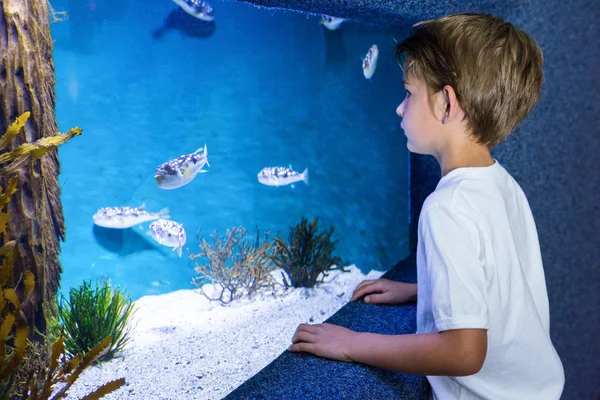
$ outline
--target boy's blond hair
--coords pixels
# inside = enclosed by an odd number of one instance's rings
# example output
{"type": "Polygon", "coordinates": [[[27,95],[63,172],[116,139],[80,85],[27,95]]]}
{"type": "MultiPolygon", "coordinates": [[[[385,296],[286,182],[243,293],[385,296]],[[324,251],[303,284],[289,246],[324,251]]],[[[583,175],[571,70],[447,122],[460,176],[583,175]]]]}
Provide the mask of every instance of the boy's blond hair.
{"type": "Polygon", "coordinates": [[[541,48],[531,36],[501,18],[487,14],[459,14],[448,16],[429,22],[399,44],[396,49],[396,56],[404,71],[424,81],[432,94],[442,90],[445,85],[449,85],[455,90],[458,101],[465,113],[470,132],[476,141],[491,148],[502,142],[529,113],[539,98],[543,77],[542,67],[543,59],[541,48]]]}

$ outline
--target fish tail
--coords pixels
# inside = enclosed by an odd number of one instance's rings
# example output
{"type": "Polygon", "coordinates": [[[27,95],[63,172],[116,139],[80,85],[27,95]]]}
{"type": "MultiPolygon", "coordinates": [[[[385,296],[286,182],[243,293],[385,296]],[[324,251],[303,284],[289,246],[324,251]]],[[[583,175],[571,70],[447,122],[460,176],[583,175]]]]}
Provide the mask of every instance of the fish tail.
{"type": "Polygon", "coordinates": [[[202,151],[203,151],[205,155],[206,154],[207,148],[206,144],[204,144],[204,146],[197,149],[193,154],[197,154],[202,151]]]}
{"type": "Polygon", "coordinates": [[[163,208],[158,212],[160,219],[170,219],[169,210],[169,208],[163,208]]]}
{"type": "Polygon", "coordinates": [[[309,177],[308,168],[304,168],[306,169],[301,173],[302,179],[307,186],[309,185],[309,177]]]}
{"type": "Polygon", "coordinates": [[[206,162],[206,166],[207,164],[210,168],[210,165],[208,161],[207,154],[207,148],[206,144],[204,145],[203,154],[204,155],[206,162]]]}

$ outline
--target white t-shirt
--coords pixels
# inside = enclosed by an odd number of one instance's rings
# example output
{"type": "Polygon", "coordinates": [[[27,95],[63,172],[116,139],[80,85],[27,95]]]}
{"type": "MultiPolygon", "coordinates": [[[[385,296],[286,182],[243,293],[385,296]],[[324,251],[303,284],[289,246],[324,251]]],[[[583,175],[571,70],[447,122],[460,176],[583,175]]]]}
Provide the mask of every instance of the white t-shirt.
{"type": "Polygon", "coordinates": [[[560,360],[551,342],[549,334],[549,306],[537,231],[528,202],[521,188],[497,161],[490,167],[456,168],[441,179],[436,189],[425,201],[419,219],[417,259],[418,279],[417,333],[439,332],[446,330],[472,328],[487,329],[488,345],[486,359],[480,371],[474,375],[462,377],[428,376],[434,399],[445,400],[459,399],[464,400],[479,399],[550,400],[559,399],[564,385],[564,371],[560,360]]]}

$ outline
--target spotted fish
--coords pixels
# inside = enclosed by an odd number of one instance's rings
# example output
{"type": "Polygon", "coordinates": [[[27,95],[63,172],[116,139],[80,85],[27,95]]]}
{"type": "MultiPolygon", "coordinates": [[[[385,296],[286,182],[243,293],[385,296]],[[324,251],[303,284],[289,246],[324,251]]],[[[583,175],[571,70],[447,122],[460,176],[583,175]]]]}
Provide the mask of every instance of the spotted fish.
{"type": "Polygon", "coordinates": [[[167,208],[163,209],[158,212],[150,212],[145,210],[145,205],[138,207],[108,207],[100,208],[93,216],[94,223],[99,226],[107,228],[124,229],[149,221],[169,218],[169,209],[167,208]]]}
{"type": "Polygon", "coordinates": [[[269,186],[282,186],[290,184],[294,187],[294,183],[301,181],[304,181],[307,186],[308,184],[308,167],[301,173],[294,171],[290,164],[289,168],[280,166],[263,168],[258,174],[258,181],[263,184],[269,186]]]}
{"type": "Polygon", "coordinates": [[[172,220],[160,219],[151,224],[149,233],[152,237],[155,240],[160,244],[169,247],[173,247],[172,251],[176,250],[179,257],[182,257],[182,248],[186,241],[186,233],[182,225],[172,220]]]}
{"type": "Polygon", "coordinates": [[[204,21],[214,21],[214,10],[207,2],[199,0],[173,0],[175,4],[182,8],[185,12],[193,17],[197,18],[204,21]]]}
{"type": "Polygon", "coordinates": [[[378,57],[379,52],[378,50],[378,46],[374,44],[369,49],[366,55],[363,59],[362,63],[363,73],[366,79],[371,79],[377,67],[378,57]]]}
{"type": "Polygon", "coordinates": [[[197,150],[193,153],[183,155],[160,165],[156,170],[155,177],[158,186],[163,189],[175,189],[185,185],[194,179],[197,174],[206,172],[208,171],[201,169],[206,165],[210,166],[207,159],[207,148],[205,143],[204,147],[197,150]],[[202,150],[203,154],[197,154],[202,150]]]}
{"type": "Polygon", "coordinates": [[[337,30],[345,19],[341,18],[324,15],[321,18],[320,23],[324,26],[329,30],[334,31],[332,30],[337,30]]]}

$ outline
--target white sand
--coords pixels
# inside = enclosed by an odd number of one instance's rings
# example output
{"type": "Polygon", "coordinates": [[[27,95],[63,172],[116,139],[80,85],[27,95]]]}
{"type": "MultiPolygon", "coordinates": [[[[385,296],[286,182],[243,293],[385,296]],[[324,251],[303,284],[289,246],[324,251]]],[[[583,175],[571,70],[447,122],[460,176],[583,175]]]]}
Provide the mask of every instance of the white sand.
{"type": "Polygon", "coordinates": [[[158,296],[146,296],[136,302],[136,311],[132,320],[132,338],[121,356],[95,367],[87,368],[69,392],[69,399],[79,398],[109,380],[124,377],[128,383],[120,389],[108,395],[104,399],[221,399],[276,358],[290,345],[293,334],[299,323],[321,323],[347,303],[356,285],[365,279],[376,279],[382,275],[383,271],[372,271],[366,276],[355,266],[351,266],[349,273],[332,272],[325,282],[313,289],[292,289],[275,298],[269,295],[262,295],[251,301],[245,300],[236,301],[226,307],[217,302],[210,302],[197,290],[182,290],[158,296]]]}

